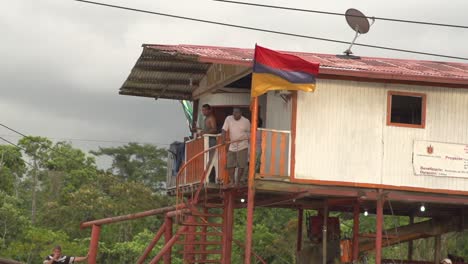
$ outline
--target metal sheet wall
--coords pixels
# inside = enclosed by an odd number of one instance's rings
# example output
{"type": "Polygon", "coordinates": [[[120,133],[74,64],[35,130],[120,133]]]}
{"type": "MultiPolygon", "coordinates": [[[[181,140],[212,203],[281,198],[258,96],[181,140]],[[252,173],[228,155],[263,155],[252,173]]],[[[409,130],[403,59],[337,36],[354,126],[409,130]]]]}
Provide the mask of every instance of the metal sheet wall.
{"type": "Polygon", "coordinates": [[[371,183],[439,189],[468,190],[468,179],[458,178],[444,178],[429,176],[414,176],[412,162],[413,140],[422,140],[461,143],[468,143],[468,90],[432,87],[330,80],[319,80],[315,93],[299,93],[298,100],[296,149],[296,178],[301,179],[327,180],[360,183],[371,183]],[[387,94],[388,90],[425,93],[427,96],[426,129],[386,126],[386,112],[387,94]]]}

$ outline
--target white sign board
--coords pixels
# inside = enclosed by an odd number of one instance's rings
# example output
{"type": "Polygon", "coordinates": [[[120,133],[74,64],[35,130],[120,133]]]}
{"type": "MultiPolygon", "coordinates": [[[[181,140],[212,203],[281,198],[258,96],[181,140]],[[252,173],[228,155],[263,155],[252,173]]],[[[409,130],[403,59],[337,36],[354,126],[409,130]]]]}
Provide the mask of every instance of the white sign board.
{"type": "Polygon", "coordinates": [[[413,164],[415,175],[426,176],[457,177],[468,178],[468,144],[456,144],[425,141],[414,141],[413,158],[413,164]]]}

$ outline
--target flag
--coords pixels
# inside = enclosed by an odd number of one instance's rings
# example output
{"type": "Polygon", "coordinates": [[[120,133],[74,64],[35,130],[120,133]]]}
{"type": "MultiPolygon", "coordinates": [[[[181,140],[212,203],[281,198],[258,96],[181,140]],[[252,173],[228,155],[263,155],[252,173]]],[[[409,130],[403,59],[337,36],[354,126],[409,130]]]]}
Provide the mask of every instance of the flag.
{"type": "Polygon", "coordinates": [[[254,63],[252,77],[252,89],[251,96],[254,97],[261,95],[272,90],[300,90],[309,92],[313,92],[315,89],[315,80],[318,74],[319,68],[319,63],[315,63],[309,62],[299,57],[293,55],[281,53],[258,46],[256,46],[255,49],[254,63]]]}

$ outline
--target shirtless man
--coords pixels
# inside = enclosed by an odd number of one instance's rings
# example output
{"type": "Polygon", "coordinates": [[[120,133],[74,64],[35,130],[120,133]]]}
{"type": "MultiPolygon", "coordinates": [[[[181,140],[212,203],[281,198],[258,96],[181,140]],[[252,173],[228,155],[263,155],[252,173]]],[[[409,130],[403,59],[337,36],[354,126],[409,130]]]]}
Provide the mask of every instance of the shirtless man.
{"type": "Polygon", "coordinates": [[[217,134],[217,126],[216,119],[213,113],[212,112],[211,106],[208,104],[204,104],[202,107],[202,112],[203,116],[205,116],[204,122],[204,126],[202,130],[201,135],[206,134],[217,134]]]}
{"type": "MultiPolygon", "coordinates": [[[[202,136],[205,134],[217,134],[217,126],[216,119],[209,104],[204,104],[202,107],[202,113],[205,118],[204,121],[204,126],[200,134],[202,136]]],[[[216,173],[214,168],[213,168],[210,173],[209,178],[209,182],[215,183],[216,179],[216,173]]],[[[214,147],[217,143],[216,137],[209,137],[209,147],[214,147]]],[[[216,151],[212,150],[209,152],[209,156],[210,160],[212,159],[215,152],[216,151]]]]}

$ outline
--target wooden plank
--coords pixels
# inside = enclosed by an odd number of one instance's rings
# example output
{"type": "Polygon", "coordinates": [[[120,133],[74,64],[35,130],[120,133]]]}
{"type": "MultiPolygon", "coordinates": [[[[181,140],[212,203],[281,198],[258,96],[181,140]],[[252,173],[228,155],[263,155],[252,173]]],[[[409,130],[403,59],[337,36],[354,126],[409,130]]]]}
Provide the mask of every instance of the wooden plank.
{"type": "Polygon", "coordinates": [[[275,155],[276,157],[277,139],[277,133],[273,132],[271,134],[271,153],[270,164],[269,173],[274,174],[276,170],[275,171],[276,159],[275,155]]]}
{"type": "Polygon", "coordinates": [[[287,150],[286,149],[286,140],[287,134],[283,133],[281,133],[280,136],[280,155],[279,164],[280,166],[279,171],[279,175],[286,175],[286,155],[289,154],[287,150]]]}
{"type": "Polygon", "coordinates": [[[262,132],[261,130],[261,140],[262,138],[261,145],[261,161],[260,170],[260,174],[265,174],[266,164],[266,155],[267,137],[267,131],[263,130],[262,132]]]}

